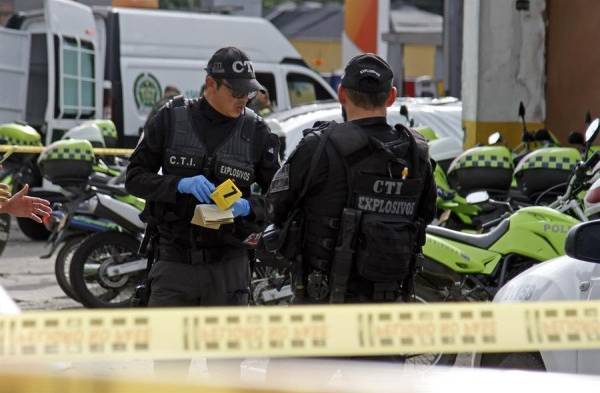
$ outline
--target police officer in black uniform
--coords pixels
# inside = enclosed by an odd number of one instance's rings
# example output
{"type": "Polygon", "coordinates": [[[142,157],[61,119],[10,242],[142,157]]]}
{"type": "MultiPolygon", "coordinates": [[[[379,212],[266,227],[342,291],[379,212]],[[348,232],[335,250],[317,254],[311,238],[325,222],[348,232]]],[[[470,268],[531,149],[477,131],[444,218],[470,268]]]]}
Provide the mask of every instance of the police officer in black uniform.
{"type": "Polygon", "coordinates": [[[264,198],[250,195],[250,187],[255,182],[264,190],[268,189],[271,179],[279,167],[277,137],[273,135],[260,117],[245,106],[261,86],[256,80],[252,64],[243,51],[233,47],[225,47],[216,51],[207,64],[204,96],[198,99],[188,100],[180,96],[170,101],[152,118],[132,156],[127,170],[126,187],[129,192],[146,200],[148,224],[157,228],[155,259],[148,276],[150,291],[148,307],[175,306],[215,306],[248,304],[249,284],[249,263],[247,250],[243,247],[242,240],[264,221],[264,198]],[[216,186],[228,178],[233,180],[243,193],[243,197],[233,205],[234,224],[222,225],[217,231],[190,224],[196,204],[213,204],[210,195],[216,186]]]}
{"type": "MultiPolygon", "coordinates": [[[[356,56],[348,63],[338,91],[339,99],[347,117],[346,123],[321,123],[306,131],[303,140],[275,176],[267,196],[268,219],[274,224],[270,229],[289,229],[290,216],[297,220],[299,210],[302,232],[300,257],[293,257],[293,274],[295,301],[300,303],[385,302],[398,300],[401,295],[411,296],[416,257],[425,241],[424,229],[434,219],[436,192],[427,143],[419,134],[400,125],[393,127],[386,123],[386,108],[393,104],[397,93],[392,84],[393,74],[388,64],[374,53],[356,56]]],[[[264,231],[263,240],[268,249],[268,231],[264,231]]]]}

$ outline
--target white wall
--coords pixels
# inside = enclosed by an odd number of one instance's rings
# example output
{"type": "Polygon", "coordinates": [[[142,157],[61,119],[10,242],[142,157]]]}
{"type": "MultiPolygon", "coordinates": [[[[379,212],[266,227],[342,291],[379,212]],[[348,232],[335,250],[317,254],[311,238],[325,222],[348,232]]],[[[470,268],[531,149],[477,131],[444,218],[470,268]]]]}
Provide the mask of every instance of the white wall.
{"type": "Polygon", "coordinates": [[[530,0],[530,11],[517,11],[513,0],[464,0],[463,70],[462,88],[463,106],[463,119],[475,121],[498,122],[518,121],[518,103],[522,100],[526,107],[528,122],[541,122],[545,120],[545,28],[543,16],[546,0],[530,0]]]}

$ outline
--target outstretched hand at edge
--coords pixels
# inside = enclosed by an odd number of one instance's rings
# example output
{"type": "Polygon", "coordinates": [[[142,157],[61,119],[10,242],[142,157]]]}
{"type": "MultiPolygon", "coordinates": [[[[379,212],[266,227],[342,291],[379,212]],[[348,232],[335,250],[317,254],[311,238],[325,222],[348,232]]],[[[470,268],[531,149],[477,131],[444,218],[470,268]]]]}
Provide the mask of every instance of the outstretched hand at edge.
{"type": "Polygon", "coordinates": [[[23,188],[3,203],[0,200],[0,213],[6,213],[18,217],[22,217],[29,218],[41,224],[43,219],[51,214],[52,210],[50,207],[50,202],[41,198],[27,196],[30,187],[26,184],[23,188]]]}

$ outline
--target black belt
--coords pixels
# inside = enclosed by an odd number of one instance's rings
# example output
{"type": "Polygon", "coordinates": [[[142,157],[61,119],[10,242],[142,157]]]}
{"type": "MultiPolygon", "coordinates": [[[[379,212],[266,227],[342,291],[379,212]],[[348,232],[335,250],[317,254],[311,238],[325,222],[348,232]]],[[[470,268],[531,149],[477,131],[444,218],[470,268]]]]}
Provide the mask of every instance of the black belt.
{"type": "Polygon", "coordinates": [[[230,249],[225,247],[216,248],[188,249],[179,249],[172,247],[160,247],[158,259],[171,262],[183,263],[193,265],[203,265],[218,262],[224,255],[228,253],[230,249]]]}

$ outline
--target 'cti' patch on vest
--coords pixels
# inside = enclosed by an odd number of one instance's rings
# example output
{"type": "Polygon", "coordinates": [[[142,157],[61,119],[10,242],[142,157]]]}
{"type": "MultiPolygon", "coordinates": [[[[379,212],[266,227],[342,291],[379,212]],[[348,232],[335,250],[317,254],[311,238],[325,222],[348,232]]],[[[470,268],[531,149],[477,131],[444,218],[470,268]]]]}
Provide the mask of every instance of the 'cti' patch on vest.
{"type": "Polygon", "coordinates": [[[373,176],[365,175],[367,176],[360,176],[356,184],[355,203],[355,207],[360,210],[380,214],[386,214],[407,217],[411,217],[414,215],[421,189],[421,179],[396,179],[373,176]]]}
{"type": "Polygon", "coordinates": [[[187,168],[200,168],[202,160],[197,157],[189,155],[172,154],[168,158],[169,163],[172,167],[187,168]]]}

